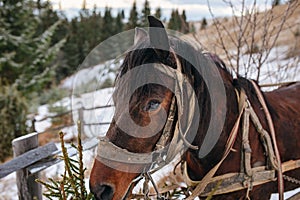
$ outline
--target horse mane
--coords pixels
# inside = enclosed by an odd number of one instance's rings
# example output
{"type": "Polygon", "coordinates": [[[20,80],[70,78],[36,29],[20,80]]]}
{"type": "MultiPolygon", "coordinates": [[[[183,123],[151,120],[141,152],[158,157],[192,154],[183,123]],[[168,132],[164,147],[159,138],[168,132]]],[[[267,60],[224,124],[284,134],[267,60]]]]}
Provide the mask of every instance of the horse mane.
{"type": "MultiPolygon", "coordinates": [[[[211,65],[206,65],[202,63],[206,63],[211,62],[215,64],[222,77],[225,88],[232,87],[233,81],[233,77],[230,71],[225,64],[217,55],[209,53],[202,53],[202,51],[196,49],[191,45],[180,39],[173,36],[169,38],[170,47],[175,51],[170,51],[168,57],[162,60],[157,54],[151,45],[148,37],[144,38],[143,40],[138,42],[132,49],[128,51],[120,68],[119,73],[117,76],[117,79],[121,77],[128,71],[136,67],[144,64],[157,63],[161,63],[166,65],[175,69],[177,68],[176,63],[176,57],[178,58],[181,64],[182,68],[182,72],[188,79],[194,90],[197,97],[201,116],[208,116],[200,118],[201,122],[200,123],[204,127],[198,127],[202,129],[200,130],[206,131],[210,120],[211,110],[211,101],[208,89],[202,76],[197,70],[191,63],[194,63],[202,68],[211,67],[211,65]],[[178,53],[175,56],[173,52],[178,53]],[[184,58],[188,57],[189,61],[184,58]]],[[[137,95],[142,97],[149,94],[149,93],[156,85],[151,84],[147,84],[137,90],[137,95]]],[[[198,142],[203,140],[202,135],[198,139],[198,141],[198,142]]],[[[193,141],[196,143],[197,141],[193,141]]]]}
{"type": "MultiPolygon", "coordinates": [[[[233,86],[239,90],[242,88],[245,90],[249,97],[250,96],[256,96],[256,92],[254,87],[252,83],[247,79],[241,76],[238,76],[238,78],[234,79],[233,84],[233,86]]],[[[256,84],[258,83],[255,80],[256,84]]]]}
{"type": "MultiPolygon", "coordinates": [[[[161,59],[156,53],[147,38],[137,43],[132,49],[128,51],[120,68],[118,73],[117,78],[121,77],[128,71],[132,69],[137,66],[144,64],[157,63],[161,63],[173,68],[176,69],[176,59],[173,53],[169,52],[169,56],[165,59],[161,59]]],[[[206,52],[204,53],[200,50],[195,49],[192,45],[188,44],[184,41],[173,36],[169,38],[171,47],[174,51],[179,53],[181,55],[189,55],[188,57],[196,60],[192,61],[197,64],[201,64],[202,59],[208,59],[216,65],[220,72],[224,74],[231,83],[233,79],[231,72],[222,60],[215,54],[206,52]],[[199,57],[200,53],[204,56],[199,57]]],[[[183,67],[182,73],[186,75],[190,80],[194,79],[195,82],[199,82],[203,79],[199,76],[194,76],[197,72],[189,61],[178,55],[176,55],[179,59],[180,62],[183,67]]]]}
{"type": "Polygon", "coordinates": [[[173,68],[176,68],[176,63],[175,59],[172,55],[167,58],[166,60],[162,60],[156,55],[155,51],[151,46],[149,41],[147,40],[142,41],[144,42],[140,42],[133,47],[130,51],[128,51],[120,68],[119,73],[117,77],[121,77],[128,71],[140,65],[154,63],[162,63],[167,65],[173,68]]]}

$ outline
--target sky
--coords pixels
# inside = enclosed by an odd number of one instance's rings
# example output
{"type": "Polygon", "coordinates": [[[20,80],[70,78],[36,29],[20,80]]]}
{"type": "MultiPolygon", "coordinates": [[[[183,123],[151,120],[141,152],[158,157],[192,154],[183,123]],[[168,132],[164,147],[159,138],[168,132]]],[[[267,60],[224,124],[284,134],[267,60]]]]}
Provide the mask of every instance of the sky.
{"type": "MultiPolygon", "coordinates": [[[[178,9],[181,13],[183,9],[186,11],[187,19],[189,21],[195,21],[200,20],[204,18],[212,18],[208,8],[208,1],[215,16],[228,16],[232,15],[232,10],[229,5],[224,3],[226,1],[231,1],[236,9],[236,14],[239,15],[239,11],[238,11],[242,4],[241,5],[242,0],[149,0],[151,11],[154,15],[155,8],[160,7],[162,8],[162,19],[169,19],[172,9],[178,9]]],[[[128,16],[134,0],[86,0],[87,8],[93,9],[95,4],[101,12],[106,6],[112,8],[113,15],[124,8],[126,18],[128,16]]],[[[52,2],[54,9],[59,9],[59,4],[61,5],[61,9],[64,11],[68,18],[78,15],[78,11],[82,6],[83,0],[49,0],[52,2]]],[[[257,0],[257,7],[261,10],[265,9],[270,7],[272,0],[257,0]]],[[[136,0],[137,6],[139,11],[141,11],[145,0],[136,0]]],[[[247,6],[253,5],[254,0],[244,0],[247,6]]]]}

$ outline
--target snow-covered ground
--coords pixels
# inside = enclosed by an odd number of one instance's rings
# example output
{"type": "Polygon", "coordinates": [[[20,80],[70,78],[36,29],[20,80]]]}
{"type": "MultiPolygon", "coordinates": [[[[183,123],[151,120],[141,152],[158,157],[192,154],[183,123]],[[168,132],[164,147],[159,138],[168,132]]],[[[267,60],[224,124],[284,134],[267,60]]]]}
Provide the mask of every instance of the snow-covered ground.
{"type": "MultiPolygon", "coordinates": [[[[67,97],[56,103],[56,105],[65,107],[68,109],[76,110],[82,106],[85,108],[94,108],[99,106],[112,105],[112,98],[113,88],[109,88],[98,90],[98,86],[102,84],[107,78],[114,80],[115,76],[116,66],[112,61],[110,61],[103,65],[98,65],[92,68],[87,69],[83,69],[63,82],[62,87],[66,88],[73,89],[72,97],[67,97]],[[85,88],[90,92],[84,93],[85,88]],[[112,65],[112,70],[107,66],[112,65]],[[83,85],[89,85],[86,87],[83,85]]],[[[261,84],[269,83],[293,81],[300,81],[300,68],[299,57],[297,58],[284,59],[284,52],[286,51],[286,47],[281,47],[279,48],[275,48],[271,51],[269,59],[263,67],[261,73],[261,84]],[[286,66],[279,69],[279,66],[286,66]]],[[[17,199],[17,190],[15,182],[15,172],[0,180],[0,200],[4,200],[17,199]]],[[[110,122],[112,118],[114,111],[113,107],[84,111],[84,117],[85,123],[106,122],[110,122]]],[[[89,137],[96,137],[100,135],[104,135],[108,129],[108,125],[84,126],[84,133],[89,137]]],[[[61,163],[50,167],[42,172],[42,178],[55,177],[63,173],[63,164],[61,163]]],[[[89,171],[93,161],[94,151],[90,150],[84,153],[84,162],[89,171]]],[[[43,105],[38,108],[38,114],[35,119],[41,119],[49,114],[48,105],[43,105]]],[[[36,129],[39,133],[51,126],[51,120],[49,120],[36,123],[36,129]]],[[[76,127],[69,127],[62,130],[66,133],[65,138],[69,139],[77,134],[77,130],[76,127]]],[[[168,166],[154,175],[154,179],[158,180],[174,168],[172,166],[168,166]]],[[[251,69],[250,71],[247,71],[248,77],[256,78],[256,71],[251,69]]],[[[286,198],[300,191],[300,187],[297,190],[287,193],[286,198]]],[[[78,111],[72,113],[74,121],[77,121],[78,117],[78,111]]],[[[272,195],[271,200],[275,200],[278,199],[278,195],[272,195]]],[[[246,74],[246,69],[241,68],[241,74],[246,74]]],[[[143,184],[139,184],[135,189],[136,192],[139,191],[139,187],[143,184]]],[[[248,59],[246,55],[241,59],[246,62],[248,59]]]]}
{"type": "Polygon", "coordinates": [[[78,71],[74,74],[67,78],[62,82],[61,87],[69,89],[77,88],[77,90],[82,87],[81,86],[89,84],[91,82],[93,82],[94,86],[101,86],[101,85],[105,80],[109,78],[114,81],[116,74],[117,73],[115,73],[118,68],[120,63],[122,60],[114,61],[116,60],[108,60],[103,64],[99,64],[95,66],[87,68],[78,69],[78,71]]]}
{"type": "MultiPolygon", "coordinates": [[[[259,73],[260,73],[259,78],[259,83],[263,85],[266,84],[282,83],[283,82],[300,81],[300,56],[290,58],[286,58],[286,53],[289,47],[285,46],[280,46],[278,47],[274,47],[270,52],[266,61],[262,66],[259,73]]],[[[239,74],[248,78],[255,79],[256,81],[258,72],[257,67],[257,63],[252,62],[257,61],[260,57],[256,54],[252,55],[254,59],[250,59],[252,61],[250,65],[247,64],[249,61],[249,54],[245,54],[240,58],[239,69],[239,74]]],[[[261,58],[264,59],[265,55],[261,58]]],[[[234,60],[233,63],[237,63],[234,60]]],[[[273,89],[275,88],[270,88],[273,89]]]]}

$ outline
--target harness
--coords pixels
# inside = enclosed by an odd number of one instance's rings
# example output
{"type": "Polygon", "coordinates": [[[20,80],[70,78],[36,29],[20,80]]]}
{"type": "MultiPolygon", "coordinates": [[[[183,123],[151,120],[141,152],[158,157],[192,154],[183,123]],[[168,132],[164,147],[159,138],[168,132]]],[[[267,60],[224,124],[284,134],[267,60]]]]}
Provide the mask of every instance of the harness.
{"type": "Polygon", "coordinates": [[[247,189],[246,198],[249,199],[249,193],[253,187],[259,185],[278,180],[278,186],[279,198],[283,199],[284,186],[283,185],[283,179],[294,182],[299,182],[293,178],[283,175],[283,173],[300,167],[300,159],[287,161],[288,162],[281,163],[278,148],[276,142],[275,133],[273,123],[262,95],[256,84],[252,81],[251,81],[256,91],[259,100],[267,117],[268,124],[270,129],[271,135],[263,128],[243,89],[241,91],[239,95],[237,94],[239,105],[239,115],[229,137],[226,145],[226,149],[221,160],[211,169],[201,181],[192,181],[188,175],[186,161],[184,164],[184,174],[187,185],[196,186],[191,195],[186,200],[191,200],[199,196],[204,196],[224,194],[245,189],[247,189]],[[216,172],[231,151],[236,139],[236,137],[242,120],[242,148],[241,171],[238,173],[229,173],[219,176],[213,177],[216,172]],[[268,159],[267,166],[251,167],[251,148],[249,144],[249,124],[250,118],[253,123],[257,132],[260,136],[264,149],[264,151],[268,159]],[[277,179],[275,174],[277,170],[277,179]]]}
{"type": "MultiPolygon", "coordinates": [[[[276,172],[277,170],[278,188],[280,199],[283,199],[283,173],[300,167],[300,160],[292,160],[281,164],[278,148],[276,142],[274,127],[268,110],[261,93],[256,84],[252,82],[267,119],[271,135],[263,128],[243,89],[239,92],[237,92],[237,96],[239,104],[239,114],[228,139],[222,159],[207,173],[201,181],[192,181],[188,175],[186,160],[183,164],[184,169],[183,172],[187,185],[195,187],[191,194],[186,200],[191,200],[199,196],[207,196],[211,195],[213,190],[213,195],[229,193],[247,188],[247,198],[249,198],[249,193],[253,186],[259,185],[276,180],[276,172]],[[236,139],[239,128],[242,122],[242,145],[243,149],[241,163],[241,171],[238,173],[230,173],[214,177],[214,175],[231,151],[236,139]],[[249,144],[249,123],[251,119],[262,140],[264,150],[268,159],[267,166],[255,167],[253,169],[250,163],[251,159],[251,148],[249,144]]],[[[123,163],[138,164],[148,165],[144,169],[142,174],[133,181],[127,192],[127,196],[135,182],[145,178],[144,191],[145,199],[148,199],[149,192],[148,183],[150,181],[154,187],[158,199],[162,199],[160,192],[152,178],[151,175],[173,160],[178,153],[181,153],[188,148],[196,150],[199,148],[193,145],[186,139],[188,130],[194,117],[193,112],[188,116],[187,123],[187,129],[183,130],[180,119],[183,113],[183,101],[182,92],[189,84],[186,78],[181,73],[181,66],[178,59],[176,59],[178,68],[177,71],[161,64],[154,64],[155,69],[175,79],[175,88],[167,119],[165,126],[153,152],[149,153],[134,153],[119,147],[112,143],[105,136],[100,138],[96,159],[103,161],[115,161],[123,163]],[[176,112],[178,113],[178,119],[176,123],[174,119],[176,112]],[[175,129],[172,138],[172,130],[175,122],[175,129]]],[[[192,97],[188,107],[193,108],[198,106],[193,93],[189,93],[192,97]]]]}
{"type": "MultiPolygon", "coordinates": [[[[191,200],[198,196],[205,196],[212,195],[213,190],[213,195],[224,194],[244,189],[247,189],[246,199],[249,199],[249,193],[254,185],[255,186],[276,180],[275,171],[278,172],[279,185],[279,192],[281,197],[283,194],[283,181],[281,177],[283,172],[279,154],[274,152],[274,148],[278,150],[275,138],[271,138],[266,130],[262,126],[243,89],[242,88],[240,94],[236,91],[239,104],[239,114],[228,139],[226,144],[226,148],[221,160],[207,173],[201,181],[194,181],[190,179],[188,175],[186,161],[184,164],[184,173],[185,179],[188,185],[195,186],[195,188],[192,193],[186,200],[191,200]],[[235,143],[239,128],[242,122],[242,148],[241,171],[238,173],[230,173],[214,177],[213,177],[216,172],[232,150],[234,143],[235,143]],[[257,167],[253,168],[251,166],[251,153],[252,151],[249,142],[249,122],[251,119],[257,131],[260,135],[266,155],[268,158],[268,166],[257,167]]],[[[284,163],[285,171],[295,169],[300,164],[300,160],[291,164],[297,164],[290,167],[291,162],[287,163],[284,163]],[[285,166],[290,166],[289,168],[285,166]]],[[[267,111],[266,104],[260,100],[260,102],[265,112],[267,111]]],[[[262,95],[259,90],[255,88],[258,96],[262,95]]],[[[272,120],[269,125],[273,126],[272,120]]],[[[252,85],[256,85],[253,81],[252,85]]],[[[272,119],[267,118],[268,121],[272,119]]]]}
{"type": "MultiPolygon", "coordinates": [[[[239,103],[239,115],[226,144],[226,149],[222,158],[206,175],[201,181],[195,181],[190,178],[188,174],[186,160],[183,164],[183,174],[185,182],[188,186],[195,186],[194,190],[192,190],[191,195],[186,198],[188,200],[192,200],[199,196],[204,197],[215,195],[225,194],[245,189],[247,190],[245,198],[250,199],[249,194],[253,187],[256,186],[280,179],[282,176],[282,182],[278,181],[279,195],[283,200],[283,192],[285,191],[280,192],[280,188],[283,188],[283,179],[300,185],[300,181],[294,178],[282,174],[285,172],[300,168],[300,160],[292,160],[282,163],[281,164],[274,149],[277,148],[274,144],[275,142],[265,129],[262,126],[257,115],[247,97],[243,89],[242,89],[240,93],[237,91],[237,96],[239,103]],[[234,145],[240,124],[242,124],[242,151],[241,168],[240,172],[234,173],[229,173],[214,177],[214,175],[223,162],[232,150],[233,145],[234,145]],[[251,167],[251,148],[249,144],[249,125],[250,119],[255,126],[257,133],[260,135],[264,150],[268,160],[267,162],[267,166],[251,167]],[[276,176],[276,170],[277,172],[277,179],[276,176]]],[[[156,185],[152,179],[151,182],[157,194],[158,199],[162,199],[156,185]]],[[[172,186],[164,190],[164,192],[170,191],[176,189],[172,186]]],[[[144,188],[149,192],[148,185],[144,184],[144,188]]],[[[266,109],[265,104],[262,103],[264,109],[266,109]]],[[[145,177],[151,177],[148,173],[145,177]]],[[[262,95],[259,92],[258,95],[262,95]]]]}

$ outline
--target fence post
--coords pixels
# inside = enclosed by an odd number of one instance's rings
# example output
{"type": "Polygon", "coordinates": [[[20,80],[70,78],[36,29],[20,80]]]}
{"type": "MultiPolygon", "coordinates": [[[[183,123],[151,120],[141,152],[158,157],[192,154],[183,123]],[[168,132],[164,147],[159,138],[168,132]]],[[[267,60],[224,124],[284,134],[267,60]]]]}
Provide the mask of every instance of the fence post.
{"type": "MultiPolygon", "coordinates": [[[[39,173],[34,174],[30,174],[27,169],[22,169],[18,171],[17,170],[16,174],[18,193],[19,200],[31,200],[36,199],[41,200],[42,198],[42,188],[40,184],[34,181],[39,178],[39,173]]],[[[35,132],[15,139],[12,142],[14,157],[18,156],[30,150],[38,147],[38,133],[35,132]]]]}

